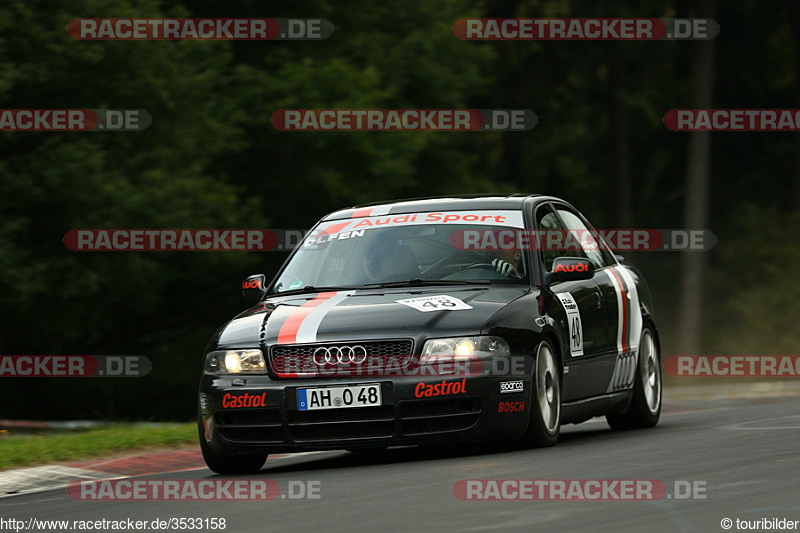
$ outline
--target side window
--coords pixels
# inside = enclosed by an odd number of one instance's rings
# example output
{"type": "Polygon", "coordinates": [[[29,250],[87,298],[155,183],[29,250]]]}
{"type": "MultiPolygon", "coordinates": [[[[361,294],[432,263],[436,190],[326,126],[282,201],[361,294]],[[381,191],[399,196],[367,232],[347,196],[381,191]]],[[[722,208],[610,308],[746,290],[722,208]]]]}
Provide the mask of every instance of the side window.
{"type": "Polygon", "coordinates": [[[563,221],[572,237],[579,243],[585,253],[587,258],[592,262],[597,269],[602,268],[608,265],[602,251],[602,245],[594,236],[580,218],[572,212],[562,208],[557,208],[558,214],[563,221]]]}
{"type": "Polygon", "coordinates": [[[576,257],[587,258],[582,250],[570,249],[564,249],[564,246],[559,246],[559,243],[563,242],[563,237],[566,233],[566,229],[562,223],[550,207],[546,205],[538,208],[536,212],[536,229],[540,232],[539,237],[538,246],[544,267],[549,272],[552,268],[552,264],[555,259],[559,257],[576,257]]]}

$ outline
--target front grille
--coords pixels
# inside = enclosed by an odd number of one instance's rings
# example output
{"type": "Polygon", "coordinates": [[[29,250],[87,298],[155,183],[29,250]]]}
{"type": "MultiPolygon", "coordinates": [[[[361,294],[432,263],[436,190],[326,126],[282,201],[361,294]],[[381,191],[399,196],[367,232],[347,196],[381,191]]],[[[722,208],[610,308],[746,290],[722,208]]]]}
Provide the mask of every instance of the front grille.
{"type": "Polygon", "coordinates": [[[294,437],[298,442],[325,441],[331,441],[376,438],[391,438],[394,432],[394,421],[388,421],[386,422],[352,423],[336,424],[309,425],[292,428],[292,433],[294,437]]]}
{"type": "Polygon", "coordinates": [[[390,405],[378,407],[308,411],[292,411],[288,412],[289,420],[289,429],[294,439],[300,442],[306,442],[320,440],[342,440],[372,438],[389,438],[393,436],[395,427],[394,416],[394,407],[390,405]]]}
{"type": "Polygon", "coordinates": [[[391,420],[394,416],[394,408],[390,405],[378,407],[350,408],[344,409],[329,409],[306,411],[288,411],[289,424],[328,423],[344,422],[372,420],[380,419],[391,420]]]}
{"type": "Polygon", "coordinates": [[[218,426],[243,425],[273,425],[282,423],[279,409],[249,409],[247,410],[234,410],[215,412],[215,421],[218,426]]]}
{"type": "Polygon", "coordinates": [[[285,435],[281,423],[280,409],[253,409],[216,412],[214,416],[215,423],[220,433],[225,440],[234,443],[251,443],[274,444],[285,442],[285,435]]]}
{"type": "Polygon", "coordinates": [[[328,377],[370,377],[400,375],[413,364],[413,341],[409,339],[396,340],[359,342],[324,343],[299,345],[275,345],[270,348],[270,372],[279,378],[328,377]],[[321,349],[349,347],[363,347],[366,353],[366,360],[359,363],[346,362],[342,363],[335,362],[318,365],[314,360],[314,352],[321,349]]]}
{"type": "Polygon", "coordinates": [[[468,398],[464,399],[453,399],[409,401],[400,403],[402,433],[406,436],[455,432],[470,429],[478,423],[482,411],[481,400],[476,398],[468,398]]]}
{"type": "Polygon", "coordinates": [[[284,442],[284,434],[281,427],[254,427],[223,427],[219,428],[220,433],[224,439],[230,442],[238,444],[246,443],[255,444],[278,444],[284,442]]]}

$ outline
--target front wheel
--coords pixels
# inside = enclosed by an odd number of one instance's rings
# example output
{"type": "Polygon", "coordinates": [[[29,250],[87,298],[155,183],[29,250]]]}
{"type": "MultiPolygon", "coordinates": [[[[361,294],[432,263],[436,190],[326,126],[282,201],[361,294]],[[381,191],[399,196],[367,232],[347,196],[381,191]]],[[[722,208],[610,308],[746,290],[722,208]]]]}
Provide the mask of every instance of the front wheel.
{"type": "Polygon", "coordinates": [[[200,445],[203,457],[209,469],[218,474],[249,474],[256,473],[261,470],[269,455],[265,453],[249,455],[221,454],[211,449],[206,442],[202,421],[198,421],[199,437],[200,445]]]}
{"type": "Polygon", "coordinates": [[[662,395],[660,364],[660,359],[654,334],[649,326],[645,326],[642,333],[637,362],[636,378],[630,404],[624,412],[616,414],[610,414],[606,416],[609,426],[614,430],[645,428],[655,427],[660,417],[662,395]]]}
{"type": "Polygon", "coordinates": [[[552,346],[549,341],[545,340],[539,344],[537,350],[533,383],[532,400],[530,409],[528,429],[523,437],[523,441],[530,446],[537,447],[553,446],[557,442],[560,432],[560,424],[561,402],[560,387],[561,383],[559,367],[552,346]]]}

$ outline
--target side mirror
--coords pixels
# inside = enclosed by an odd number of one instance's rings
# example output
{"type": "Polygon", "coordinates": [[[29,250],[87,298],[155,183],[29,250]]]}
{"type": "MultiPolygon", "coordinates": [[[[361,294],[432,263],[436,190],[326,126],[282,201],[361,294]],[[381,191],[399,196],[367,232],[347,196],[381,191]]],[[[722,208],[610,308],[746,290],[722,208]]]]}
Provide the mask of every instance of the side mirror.
{"type": "Polygon", "coordinates": [[[545,286],[550,285],[557,282],[587,280],[592,278],[594,274],[594,266],[589,259],[572,257],[560,257],[553,260],[552,271],[545,273],[545,286]]]}
{"type": "Polygon", "coordinates": [[[262,274],[248,276],[242,283],[242,295],[247,301],[258,302],[263,297],[266,292],[266,277],[262,274]]]}

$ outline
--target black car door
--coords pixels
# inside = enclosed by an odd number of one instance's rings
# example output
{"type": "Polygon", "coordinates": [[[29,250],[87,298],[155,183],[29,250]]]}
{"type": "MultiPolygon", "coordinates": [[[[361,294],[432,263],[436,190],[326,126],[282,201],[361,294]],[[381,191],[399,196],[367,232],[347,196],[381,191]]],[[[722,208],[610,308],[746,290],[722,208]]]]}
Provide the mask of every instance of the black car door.
{"type": "Polygon", "coordinates": [[[594,238],[597,233],[580,214],[565,206],[556,206],[557,213],[569,230],[588,234],[590,238],[581,241],[591,243],[583,248],[587,257],[595,266],[594,280],[601,292],[606,313],[605,341],[607,356],[603,357],[608,366],[602,370],[598,369],[598,376],[605,393],[610,393],[631,388],[634,379],[639,340],[642,322],[637,291],[633,273],[624,266],[618,263],[611,252],[605,247],[600,237],[594,238]]]}
{"type": "MultiPolygon", "coordinates": [[[[562,325],[568,332],[569,348],[565,351],[563,389],[563,401],[571,401],[603,394],[607,387],[604,380],[609,371],[610,360],[607,328],[608,324],[604,298],[595,275],[594,279],[554,283],[548,289],[554,295],[555,305],[563,307],[566,317],[562,325]]],[[[576,239],[566,240],[569,229],[550,203],[537,207],[535,214],[536,227],[541,238],[537,245],[542,272],[551,270],[553,260],[558,257],[588,257],[576,239]]]]}

